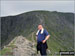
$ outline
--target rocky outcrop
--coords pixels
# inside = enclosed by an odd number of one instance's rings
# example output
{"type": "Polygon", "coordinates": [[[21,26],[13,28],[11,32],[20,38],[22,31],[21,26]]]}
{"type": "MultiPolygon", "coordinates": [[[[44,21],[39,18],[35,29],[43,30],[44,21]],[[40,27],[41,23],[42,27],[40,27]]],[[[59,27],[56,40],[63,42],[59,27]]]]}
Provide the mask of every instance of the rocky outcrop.
{"type": "Polygon", "coordinates": [[[12,42],[13,43],[14,42],[14,44],[13,45],[17,46],[12,49],[13,50],[13,56],[35,56],[36,55],[36,48],[34,46],[35,43],[32,42],[28,40],[25,37],[21,36],[16,37],[15,39],[11,41],[11,43],[10,42],[8,46],[10,46],[12,42]],[[15,41],[15,42],[14,42],[15,41]]]}

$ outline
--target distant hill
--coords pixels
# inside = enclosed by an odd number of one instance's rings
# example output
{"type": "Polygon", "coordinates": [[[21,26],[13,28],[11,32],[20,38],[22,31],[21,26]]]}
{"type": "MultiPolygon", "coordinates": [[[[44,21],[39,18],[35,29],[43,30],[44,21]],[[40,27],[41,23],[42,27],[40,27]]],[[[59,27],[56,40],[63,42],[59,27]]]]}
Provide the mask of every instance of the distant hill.
{"type": "Polygon", "coordinates": [[[46,28],[50,34],[51,36],[49,40],[46,42],[48,42],[48,46],[51,51],[52,52],[56,52],[61,50],[62,51],[73,51],[74,49],[74,13],[65,13],[59,12],[53,11],[55,12],[45,11],[32,11],[24,13],[14,16],[1,17],[1,47],[2,47],[8,44],[9,42],[10,44],[10,41],[14,39],[15,36],[17,36],[21,35],[32,41],[32,33],[33,35],[34,40],[35,38],[35,33],[37,30],[37,25],[39,24],[43,24],[44,28],[46,28]]]}

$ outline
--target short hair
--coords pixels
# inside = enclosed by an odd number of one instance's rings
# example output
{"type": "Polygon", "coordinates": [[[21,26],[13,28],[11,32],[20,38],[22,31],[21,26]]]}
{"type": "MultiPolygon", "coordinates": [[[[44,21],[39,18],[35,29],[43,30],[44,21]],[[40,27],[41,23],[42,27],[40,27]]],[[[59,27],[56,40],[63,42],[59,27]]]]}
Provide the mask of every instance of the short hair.
{"type": "Polygon", "coordinates": [[[38,24],[38,25],[42,25],[43,26],[42,24],[38,24]]]}

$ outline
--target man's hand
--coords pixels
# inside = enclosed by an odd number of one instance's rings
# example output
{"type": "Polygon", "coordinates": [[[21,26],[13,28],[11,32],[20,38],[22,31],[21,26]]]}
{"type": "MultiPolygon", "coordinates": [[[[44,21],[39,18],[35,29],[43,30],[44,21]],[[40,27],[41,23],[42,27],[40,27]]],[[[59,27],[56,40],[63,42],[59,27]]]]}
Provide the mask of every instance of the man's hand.
{"type": "Polygon", "coordinates": [[[46,36],[45,40],[42,41],[43,43],[47,42],[45,41],[48,40],[50,36],[49,34],[48,36],[46,36]]]}
{"type": "Polygon", "coordinates": [[[47,41],[45,40],[41,41],[44,43],[47,41]]]}

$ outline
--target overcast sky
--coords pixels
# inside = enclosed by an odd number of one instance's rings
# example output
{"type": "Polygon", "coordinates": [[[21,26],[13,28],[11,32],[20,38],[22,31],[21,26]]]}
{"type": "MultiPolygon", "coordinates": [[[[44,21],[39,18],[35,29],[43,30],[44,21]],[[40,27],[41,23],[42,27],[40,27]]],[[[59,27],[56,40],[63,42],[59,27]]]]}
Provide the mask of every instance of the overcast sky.
{"type": "Polygon", "coordinates": [[[1,15],[0,16],[4,16],[15,15],[26,12],[36,10],[45,10],[52,11],[65,12],[73,12],[74,14],[74,1],[1,1],[1,15]]]}

